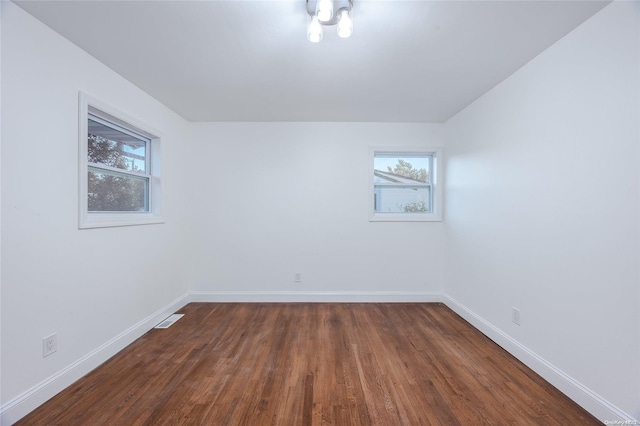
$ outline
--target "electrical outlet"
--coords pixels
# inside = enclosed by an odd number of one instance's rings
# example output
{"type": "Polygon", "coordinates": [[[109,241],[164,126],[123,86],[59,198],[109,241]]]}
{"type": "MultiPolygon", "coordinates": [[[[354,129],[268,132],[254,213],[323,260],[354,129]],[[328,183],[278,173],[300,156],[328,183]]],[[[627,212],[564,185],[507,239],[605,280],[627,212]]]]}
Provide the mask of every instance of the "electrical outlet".
{"type": "Polygon", "coordinates": [[[43,338],[43,358],[48,356],[57,351],[57,334],[53,334],[47,337],[43,338]]]}
{"type": "Polygon", "coordinates": [[[301,273],[297,272],[298,273],[294,273],[294,282],[297,283],[301,283],[302,281],[302,277],[301,273]]]}
{"type": "Polygon", "coordinates": [[[520,326],[520,321],[521,319],[520,314],[520,310],[514,307],[512,307],[512,322],[519,326],[520,326]]]}

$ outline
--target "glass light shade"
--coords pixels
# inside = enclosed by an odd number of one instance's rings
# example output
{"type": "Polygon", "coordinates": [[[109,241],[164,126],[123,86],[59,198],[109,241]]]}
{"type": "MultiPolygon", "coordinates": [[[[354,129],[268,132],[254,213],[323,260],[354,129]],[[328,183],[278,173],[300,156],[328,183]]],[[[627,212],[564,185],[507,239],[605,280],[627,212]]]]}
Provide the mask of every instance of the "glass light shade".
{"type": "Polygon", "coordinates": [[[339,20],[337,27],[337,33],[339,37],[343,38],[347,38],[351,36],[353,32],[353,22],[349,15],[349,10],[344,9],[340,11],[339,20]]]}
{"type": "Polygon", "coordinates": [[[333,18],[333,13],[334,9],[332,0],[317,0],[316,7],[316,15],[319,21],[326,22],[333,18]]]}
{"type": "Polygon", "coordinates": [[[322,26],[319,21],[317,15],[314,15],[308,25],[307,30],[307,36],[308,40],[314,43],[317,43],[321,41],[323,37],[323,30],[322,26]]]}

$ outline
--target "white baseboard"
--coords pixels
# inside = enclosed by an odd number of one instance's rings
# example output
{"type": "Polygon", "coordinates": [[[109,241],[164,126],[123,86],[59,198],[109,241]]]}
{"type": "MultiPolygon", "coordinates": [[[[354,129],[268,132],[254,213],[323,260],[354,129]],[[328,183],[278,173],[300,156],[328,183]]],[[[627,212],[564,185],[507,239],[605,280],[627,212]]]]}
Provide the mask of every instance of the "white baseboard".
{"type": "Polygon", "coordinates": [[[151,329],[171,314],[189,303],[189,294],[187,293],[147,317],[94,350],[70,365],[0,407],[0,425],[5,426],[11,425],[73,383],[94,369],[151,329]]]}
{"type": "Polygon", "coordinates": [[[364,303],[368,302],[391,303],[411,302],[416,303],[443,302],[443,295],[439,292],[397,292],[381,291],[363,292],[351,291],[319,292],[293,292],[279,291],[249,292],[237,291],[233,292],[217,291],[191,291],[191,302],[216,302],[220,303],[239,302],[301,302],[320,303],[324,302],[345,303],[364,303]]]}
{"type": "Polygon", "coordinates": [[[484,319],[450,296],[445,294],[442,300],[446,305],[488,337],[522,362],[602,422],[610,424],[614,421],[623,422],[617,424],[640,424],[638,420],[604,399],[579,382],[544,359],[495,326],[484,319]]]}

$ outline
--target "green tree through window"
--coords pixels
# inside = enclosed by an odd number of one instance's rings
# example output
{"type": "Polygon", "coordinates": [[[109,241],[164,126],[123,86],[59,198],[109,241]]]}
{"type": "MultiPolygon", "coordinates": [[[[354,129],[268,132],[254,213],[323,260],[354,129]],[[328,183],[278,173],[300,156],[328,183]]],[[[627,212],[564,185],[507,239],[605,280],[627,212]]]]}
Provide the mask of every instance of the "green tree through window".
{"type": "Polygon", "coordinates": [[[397,164],[392,168],[389,166],[387,166],[388,171],[391,173],[413,179],[417,180],[424,183],[429,183],[429,176],[427,170],[423,168],[418,169],[414,168],[412,164],[400,158],[399,158],[397,164]]]}
{"type": "MultiPolygon", "coordinates": [[[[426,169],[423,168],[417,169],[409,162],[399,158],[397,164],[392,168],[387,166],[388,171],[393,174],[413,179],[425,183],[429,183],[429,175],[426,169]]],[[[406,213],[424,213],[429,210],[425,201],[420,201],[418,202],[412,202],[399,206],[406,213]]]]}

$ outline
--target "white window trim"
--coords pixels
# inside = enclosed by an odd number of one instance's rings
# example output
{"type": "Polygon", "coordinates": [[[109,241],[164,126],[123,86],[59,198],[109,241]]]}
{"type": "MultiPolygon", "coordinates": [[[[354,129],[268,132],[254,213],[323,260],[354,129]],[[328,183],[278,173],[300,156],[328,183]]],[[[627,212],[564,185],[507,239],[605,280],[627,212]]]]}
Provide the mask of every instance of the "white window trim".
{"type": "Polygon", "coordinates": [[[150,126],[135,119],[105,103],[80,91],[79,96],[79,216],[78,227],[81,229],[141,225],[165,223],[162,214],[160,167],[162,134],[150,126]],[[150,154],[149,203],[149,212],[125,212],[127,213],[114,212],[102,213],[88,212],[88,169],[90,164],[88,160],[88,117],[89,113],[111,122],[126,129],[130,129],[151,140],[149,156],[150,154]]]}
{"type": "Polygon", "coordinates": [[[444,155],[443,148],[439,147],[406,147],[384,146],[373,146],[369,148],[369,188],[368,186],[369,200],[368,209],[370,222],[427,222],[442,221],[444,176],[444,155]],[[431,212],[422,214],[418,213],[376,213],[374,205],[374,158],[376,154],[397,154],[433,156],[433,170],[432,174],[433,180],[431,184],[432,192],[432,201],[431,212]]]}

